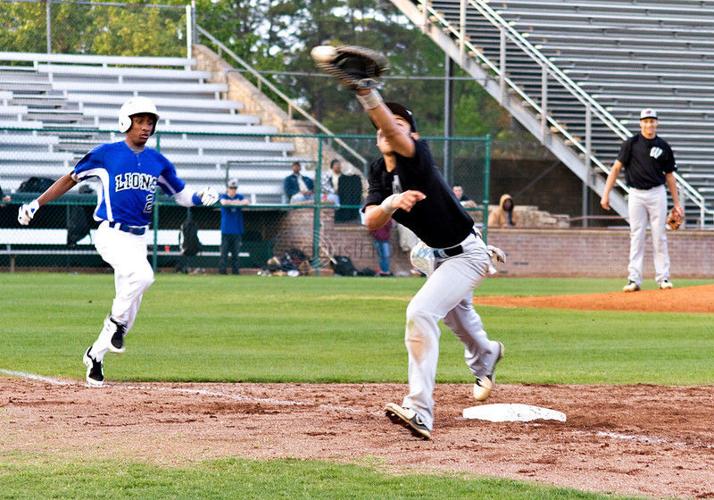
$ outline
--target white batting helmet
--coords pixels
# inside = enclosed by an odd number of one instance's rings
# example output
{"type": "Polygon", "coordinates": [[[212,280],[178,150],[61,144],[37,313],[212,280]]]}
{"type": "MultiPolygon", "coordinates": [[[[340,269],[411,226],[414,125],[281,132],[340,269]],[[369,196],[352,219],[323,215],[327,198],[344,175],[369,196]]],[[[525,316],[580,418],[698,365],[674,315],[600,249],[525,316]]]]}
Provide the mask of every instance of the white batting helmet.
{"type": "MultiPolygon", "coordinates": [[[[157,123],[159,119],[159,115],[155,105],[149,98],[137,96],[138,97],[132,97],[125,102],[120,109],[118,123],[119,131],[123,133],[128,132],[132,124],[131,116],[138,114],[145,113],[154,115],[157,123]]],[[[157,125],[155,123],[152,132],[152,136],[157,125]]]]}

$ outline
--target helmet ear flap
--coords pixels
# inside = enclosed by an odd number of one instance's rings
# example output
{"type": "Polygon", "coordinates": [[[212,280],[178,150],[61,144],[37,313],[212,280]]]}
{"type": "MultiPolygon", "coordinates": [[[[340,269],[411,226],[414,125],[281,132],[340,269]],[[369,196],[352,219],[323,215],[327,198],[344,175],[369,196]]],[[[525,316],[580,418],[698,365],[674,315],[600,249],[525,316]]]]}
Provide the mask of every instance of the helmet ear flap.
{"type": "Polygon", "coordinates": [[[129,116],[124,115],[119,117],[119,132],[124,133],[128,132],[131,127],[132,123],[131,117],[129,116]]]}

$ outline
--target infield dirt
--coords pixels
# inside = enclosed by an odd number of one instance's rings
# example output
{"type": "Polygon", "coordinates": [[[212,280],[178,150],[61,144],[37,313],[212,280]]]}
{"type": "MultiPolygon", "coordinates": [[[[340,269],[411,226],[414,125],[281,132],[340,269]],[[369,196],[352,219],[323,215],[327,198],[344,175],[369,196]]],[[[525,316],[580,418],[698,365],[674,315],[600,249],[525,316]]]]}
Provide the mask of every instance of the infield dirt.
{"type": "Polygon", "coordinates": [[[388,421],[381,410],[386,402],[399,402],[407,387],[395,384],[198,384],[116,383],[99,390],[89,389],[74,381],[64,385],[0,377],[0,451],[46,455],[60,460],[123,459],[173,466],[226,456],[264,459],[288,457],[374,464],[391,473],[421,472],[454,472],[526,480],[593,491],[640,495],[714,498],[714,386],[691,387],[575,385],[499,385],[490,402],[520,402],[553,408],[567,413],[567,423],[541,422],[496,424],[462,419],[462,408],[474,405],[468,385],[439,385],[436,392],[437,410],[433,442],[420,441],[388,421]]]}

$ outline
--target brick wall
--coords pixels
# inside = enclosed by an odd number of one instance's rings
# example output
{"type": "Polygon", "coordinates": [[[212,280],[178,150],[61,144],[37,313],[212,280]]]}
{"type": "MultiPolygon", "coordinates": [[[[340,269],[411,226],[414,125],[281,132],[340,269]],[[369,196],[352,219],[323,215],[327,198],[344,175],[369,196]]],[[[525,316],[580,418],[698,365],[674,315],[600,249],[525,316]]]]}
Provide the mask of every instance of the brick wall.
{"type": "MultiPolygon", "coordinates": [[[[489,233],[489,242],[502,248],[508,253],[508,264],[500,266],[499,273],[504,276],[568,276],[619,277],[626,280],[629,249],[629,234],[628,230],[536,229],[519,229],[503,230],[491,229],[489,233]]],[[[714,278],[714,260],[711,256],[714,245],[714,232],[706,231],[685,230],[677,232],[668,232],[669,248],[672,278],[714,278]]],[[[377,257],[372,245],[371,237],[364,227],[358,224],[334,224],[334,209],[323,209],[321,213],[323,240],[331,244],[335,255],[348,255],[357,268],[369,267],[377,270],[377,257]]],[[[310,255],[312,250],[312,231],[314,212],[308,209],[292,210],[281,222],[276,234],[276,253],[291,247],[298,247],[310,255]]],[[[408,274],[410,267],[407,254],[399,249],[396,232],[392,233],[392,271],[398,274],[408,274]]],[[[646,243],[645,266],[645,279],[653,279],[654,275],[651,240],[649,234],[646,243]]]]}
{"type": "MultiPolygon", "coordinates": [[[[508,254],[508,263],[500,269],[501,274],[507,276],[570,276],[621,277],[626,280],[629,255],[629,230],[584,230],[580,229],[550,230],[524,230],[489,230],[489,243],[503,248],[508,254]]],[[[684,230],[676,232],[668,232],[668,241],[672,278],[714,278],[714,261],[711,256],[714,245],[714,232],[706,231],[684,230]]],[[[649,233],[645,245],[645,279],[654,279],[654,271],[651,239],[649,233]]]]}

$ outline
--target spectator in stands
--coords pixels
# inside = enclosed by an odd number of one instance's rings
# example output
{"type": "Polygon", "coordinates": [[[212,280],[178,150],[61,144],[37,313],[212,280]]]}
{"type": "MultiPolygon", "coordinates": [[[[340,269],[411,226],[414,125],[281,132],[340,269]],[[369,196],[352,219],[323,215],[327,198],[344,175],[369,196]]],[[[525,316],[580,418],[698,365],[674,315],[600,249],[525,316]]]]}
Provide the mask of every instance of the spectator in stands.
{"type": "Polygon", "coordinates": [[[373,239],[373,244],[379,258],[379,269],[378,276],[393,276],[393,274],[390,270],[390,247],[391,231],[393,223],[391,219],[384,226],[370,232],[373,239]]]}
{"type": "Polygon", "coordinates": [[[509,194],[503,194],[500,199],[499,206],[490,213],[488,220],[488,226],[498,228],[508,228],[516,225],[513,218],[514,206],[513,200],[509,194]]]}
{"type": "Polygon", "coordinates": [[[458,185],[454,185],[452,188],[454,194],[463,207],[468,208],[476,208],[476,203],[464,194],[463,186],[458,185]]]}
{"type": "Polygon", "coordinates": [[[220,249],[221,253],[219,263],[219,273],[224,275],[227,274],[227,263],[229,252],[231,255],[231,263],[232,273],[236,275],[240,274],[239,267],[239,255],[244,229],[243,216],[241,207],[250,204],[250,201],[237,192],[238,186],[238,180],[234,178],[228,179],[226,192],[220,195],[219,201],[221,205],[221,245],[220,249]]]}
{"type": "Polygon", "coordinates": [[[340,200],[338,195],[339,181],[342,174],[340,159],[333,159],[330,163],[330,170],[323,175],[321,184],[322,194],[322,201],[328,203],[332,203],[336,205],[340,205],[340,200]]]}
{"type": "Polygon", "coordinates": [[[300,162],[296,161],[292,163],[292,174],[288,176],[284,179],[284,191],[288,201],[292,204],[299,203],[311,202],[313,197],[314,184],[312,179],[301,175],[301,167],[300,162]]]}

